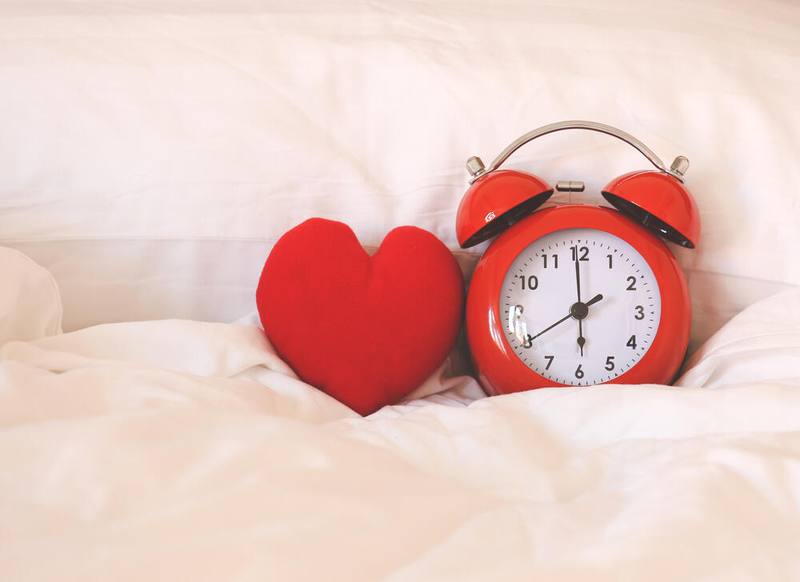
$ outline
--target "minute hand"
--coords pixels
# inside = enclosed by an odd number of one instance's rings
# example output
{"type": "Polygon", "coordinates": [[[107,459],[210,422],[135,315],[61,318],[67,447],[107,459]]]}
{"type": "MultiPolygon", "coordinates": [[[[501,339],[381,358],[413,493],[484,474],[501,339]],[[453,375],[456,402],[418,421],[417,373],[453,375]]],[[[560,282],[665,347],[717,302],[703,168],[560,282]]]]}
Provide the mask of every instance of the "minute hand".
{"type": "Polygon", "coordinates": [[[571,313],[564,317],[540,332],[533,336],[529,336],[528,340],[531,341],[537,338],[558,325],[571,318],[572,317],[571,313]]]}
{"type": "MultiPolygon", "coordinates": [[[[527,338],[530,341],[537,338],[558,325],[569,319],[573,316],[571,310],[570,313],[553,324],[536,334],[527,338]]],[[[587,308],[603,299],[603,294],[598,294],[585,304],[587,308]]]]}

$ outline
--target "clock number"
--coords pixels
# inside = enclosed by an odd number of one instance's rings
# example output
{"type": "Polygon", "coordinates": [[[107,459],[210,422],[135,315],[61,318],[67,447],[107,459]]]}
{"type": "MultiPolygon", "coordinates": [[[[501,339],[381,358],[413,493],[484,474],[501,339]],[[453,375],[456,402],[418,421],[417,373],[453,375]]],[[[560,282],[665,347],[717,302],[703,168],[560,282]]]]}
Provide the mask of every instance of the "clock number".
{"type": "Polygon", "coordinates": [[[615,356],[608,356],[606,360],[605,369],[608,371],[612,371],[616,368],[614,362],[615,356]]]}
{"type": "Polygon", "coordinates": [[[582,364],[579,364],[575,372],[575,377],[579,379],[583,378],[585,374],[582,369],[582,364]]]}
{"type": "Polygon", "coordinates": [[[632,335],[629,339],[625,346],[627,346],[635,350],[637,348],[636,337],[635,335],[632,335]]]}
{"type": "Polygon", "coordinates": [[[608,268],[611,269],[613,268],[613,258],[612,254],[608,254],[607,256],[608,260],[608,268]]]}
{"type": "Polygon", "coordinates": [[[543,356],[548,360],[548,361],[546,365],[545,370],[549,370],[550,367],[554,359],[554,356],[550,355],[543,356]]]}
{"type": "Polygon", "coordinates": [[[627,280],[629,284],[626,290],[631,291],[636,291],[635,282],[636,284],[636,278],[633,276],[628,276],[626,280],[627,280]]]}
{"type": "Polygon", "coordinates": [[[644,319],[644,311],[643,306],[639,305],[638,304],[635,308],[636,313],[635,318],[636,320],[640,320],[644,319]]]}
{"type": "Polygon", "coordinates": [[[525,275],[518,275],[517,277],[520,279],[523,290],[534,290],[538,288],[538,278],[534,275],[526,277],[525,275]]]}
{"type": "MultiPolygon", "coordinates": [[[[553,260],[553,268],[558,269],[558,255],[555,254],[551,255],[551,256],[553,260]]],[[[544,254],[543,256],[542,254],[544,264],[544,268],[547,269],[548,267],[548,255],[544,254]]]]}
{"type": "Polygon", "coordinates": [[[579,247],[575,246],[571,247],[572,255],[572,259],[573,261],[577,260],[582,261],[588,261],[588,247],[584,246],[579,247]]]}

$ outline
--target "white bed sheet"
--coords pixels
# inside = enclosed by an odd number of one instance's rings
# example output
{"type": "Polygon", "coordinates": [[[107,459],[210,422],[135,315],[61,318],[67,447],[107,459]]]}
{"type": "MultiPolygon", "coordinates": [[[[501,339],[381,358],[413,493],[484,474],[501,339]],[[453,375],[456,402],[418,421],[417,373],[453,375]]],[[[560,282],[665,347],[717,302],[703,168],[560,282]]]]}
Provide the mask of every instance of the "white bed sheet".
{"type": "Polygon", "coordinates": [[[800,295],[795,291],[769,299],[740,315],[695,355],[692,366],[675,388],[650,386],[552,389],[483,399],[473,380],[464,377],[442,381],[436,394],[362,418],[297,379],[271,351],[258,327],[173,320],[105,325],[28,343],[8,342],[0,352],[0,577],[5,580],[520,580],[755,580],[794,580],[800,575],[800,295]]]}
{"type": "Polygon", "coordinates": [[[12,340],[29,341],[61,333],[63,309],[58,287],[52,275],[21,252],[0,246],[0,345],[12,340]]]}

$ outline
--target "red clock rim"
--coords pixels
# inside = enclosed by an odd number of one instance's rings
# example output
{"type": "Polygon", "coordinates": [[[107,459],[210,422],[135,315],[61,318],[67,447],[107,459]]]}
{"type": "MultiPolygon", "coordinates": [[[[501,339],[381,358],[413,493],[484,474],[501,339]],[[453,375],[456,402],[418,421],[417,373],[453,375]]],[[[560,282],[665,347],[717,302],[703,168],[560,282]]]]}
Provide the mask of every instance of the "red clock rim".
{"type": "Polygon", "coordinates": [[[471,281],[466,308],[467,334],[473,359],[481,384],[492,394],[502,394],[544,387],[574,387],[544,378],[524,364],[514,353],[503,332],[499,308],[502,282],[514,259],[535,240],[553,232],[570,228],[590,228],[604,231],[621,238],[633,246],[650,266],[656,279],[661,297],[661,319],[652,344],[636,365],[607,384],[666,384],[673,380],[684,358],[688,344],[691,316],[691,305],[685,278],[675,258],[664,242],[616,210],[588,205],[564,205],[540,211],[515,224],[492,243],[478,263],[471,281]]]}

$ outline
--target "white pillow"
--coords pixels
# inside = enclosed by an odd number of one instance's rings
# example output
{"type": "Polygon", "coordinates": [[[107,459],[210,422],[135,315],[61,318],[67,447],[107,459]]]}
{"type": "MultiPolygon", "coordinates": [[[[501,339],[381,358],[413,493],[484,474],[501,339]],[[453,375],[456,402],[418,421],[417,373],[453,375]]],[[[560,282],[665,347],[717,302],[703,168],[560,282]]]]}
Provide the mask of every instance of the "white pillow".
{"type": "Polygon", "coordinates": [[[760,301],[752,305],[736,316],[699,348],[686,364],[686,371],[675,384],[681,386],[701,386],[709,388],[725,387],[738,384],[777,382],[796,387],[800,381],[800,289],[795,288],[760,301]]]}
{"type": "MultiPolygon", "coordinates": [[[[695,304],[695,340],[703,338],[751,301],[800,283],[800,261],[790,259],[800,246],[800,214],[794,185],[800,183],[800,124],[797,70],[800,3],[704,1],[673,9],[656,2],[517,0],[505,2],[396,2],[391,7],[354,0],[329,3],[311,1],[291,10],[273,3],[177,0],[170,2],[55,1],[3,3],[0,7],[0,81],[3,128],[0,132],[0,242],[22,250],[50,269],[62,286],[69,330],[98,322],[164,317],[230,320],[252,311],[254,286],[270,245],[287,229],[313,215],[348,221],[366,245],[376,245],[392,226],[412,223],[432,231],[455,250],[454,215],[466,186],[464,160],[475,153],[488,161],[519,134],[548,122],[579,118],[609,123],[635,134],[667,161],[679,153],[692,159],[686,183],[696,195],[704,224],[698,251],[680,253],[695,304]]],[[[535,171],[550,181],[584,179],[591,201],[610,178],[648,165],[635,151],[607,136],[576,132],[548,136],[511,157],[510,165],[535,171]]],[[[478,251],[469,251],[464,264],[474,264],[478,251]]]]}
{"type": "Polygon", "coordinates": [[[13,249],[0,247],[0,345],[13,340],[34,340],[61,333],[62,306],[57,285],[49,272],[21,253],[13,249]]]}

